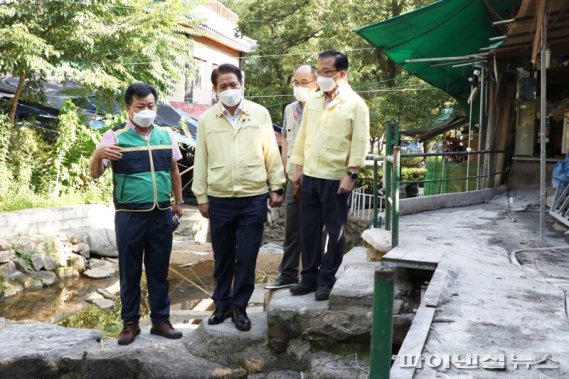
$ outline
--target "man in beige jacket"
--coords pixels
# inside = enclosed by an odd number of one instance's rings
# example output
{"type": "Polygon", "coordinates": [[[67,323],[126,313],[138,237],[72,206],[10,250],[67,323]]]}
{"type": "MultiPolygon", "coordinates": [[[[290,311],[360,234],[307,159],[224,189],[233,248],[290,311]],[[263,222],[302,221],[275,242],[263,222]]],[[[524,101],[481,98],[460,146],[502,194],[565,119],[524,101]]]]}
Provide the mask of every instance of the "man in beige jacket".
{"type": "Polygon", "coordinates": [[[349,65],[347,56],[335,50],[328,50],[319,54],[317,66],[317,82],[321,91],[307,101],[301,126],[291,158],[291,162],[296,165],[293,183],[298,185],[302,179],[301,202],[302,278],[301,283],[289,290],[294,296],[315,292],[315,299],[319,301],[328,299],[336,279],[335,275],[342,261],[345,241],[345,229],[347,221],[347,202],[360,168],[364,165],[369,142],[369,113],[367,105],[361,97],[353,91],[345,81],[349,65]],[[328,234],[326,249],[323,255],[322,242],[323,226],[328,234]]]}
{"type": "Polygon", "coordinates": [[[211,80],[219,101],[199,118],[192,190],[198,201],[200,213],[210,220],[211,237],[215,260],[214,275],[216,286],[212,296],[216,309],[207,322],[211,325],[220,324],[230,317],[238,330],[247,331],[252,327],[246,312],[246,308],[254,288],[256,259],[261,242],[267,213],[267,198],[271,206],[280,206],[283,200],[284,172],[269,113],[264,107],[243,98],[243,78],[239,68],[230,64],[222,64],[212,72],[211,80]]]}

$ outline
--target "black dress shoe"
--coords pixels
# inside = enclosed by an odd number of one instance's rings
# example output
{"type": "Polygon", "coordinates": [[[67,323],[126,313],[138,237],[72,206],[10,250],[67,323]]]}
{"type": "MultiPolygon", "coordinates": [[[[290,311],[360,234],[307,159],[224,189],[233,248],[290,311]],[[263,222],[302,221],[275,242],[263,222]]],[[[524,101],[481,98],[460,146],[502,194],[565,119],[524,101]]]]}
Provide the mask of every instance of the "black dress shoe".
{"type": "Polygon", "coordinates": [[[328,300],[332,289],[332,287],[318,287],[315,293],[315,300],[317,301],[321,301],[328,300]]]}
{"type": "Polygon", "coordinates": [[[230,310],[222,309],[216,309],[213,314],[209,317],[208,322],[209,325],[215,325],[223,323],[226,319],[232,317],[232,314],[230,310]]]}
{"type": "Polygon", "coordinates": [[[231,318],[232,318],[232,320],[235,324],[236,329],[240,330],[241,331],[249,331],[251,328],[251,322],[247,315],[245,311],[238,308],[234,308],[231,318]]]}
{"type": "Polygon", "coordinates": [[[291,288],[290,289],[291,294],[294,296],[304,295],[316,291],[317,287],[316,285],[310,285],[302,282],[297,285],[291,288]]]}
{"type": "Polygon", "coordinates": [[[298,279],[294,278],[290,278],[282,276],[281,276],[275,280],[276,281],[272,283],[264,286],[265,289],[269,289],[271,290],[292,287],[298,284],[298,279]]]}

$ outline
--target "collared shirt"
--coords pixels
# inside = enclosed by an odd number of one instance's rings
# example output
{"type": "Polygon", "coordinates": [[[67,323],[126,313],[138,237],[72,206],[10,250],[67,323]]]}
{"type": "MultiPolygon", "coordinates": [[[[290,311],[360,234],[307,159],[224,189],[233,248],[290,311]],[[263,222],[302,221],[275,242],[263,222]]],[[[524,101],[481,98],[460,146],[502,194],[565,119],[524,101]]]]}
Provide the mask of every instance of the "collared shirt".
{"type": "Polygon", "coordinates": [[[283,128],[282,133],[287,142],[287,163],[285,168],[288,177],[292,179],[293,171],[293,167],[290,159],[300,127],[303,116],[303,107],[299,101],[291,103],[285,107],[283,119],[283,128]]]}
{"type": "Polygon", "coordinates": [[[235,112],[235,115],[231,115],[231,114],[221,103],[221,106],[223,110],[223,114],[229,123],[235,128],[237,127],[238,120],[239,120],[242,114],[242,108],[243,100],[242,100],[237,108],[235,112]]]}
{"type": "MultiPolygon", "coordinates": [[[[177,142],[176,133],[169,129],[169,132],[172,143],[172,161],[176,162],[182,158],[181,152],[177,142]]],[[[111,129],[109,129],[103,134],[101,142],[97,146],[97,148],[104,146],[109,146],[114,145],[117,141],[116,137],[111,129]]],[[[147,141],[149,140],[150,133],[146,134],[142,134],[138,132],[134,124],[133,124],[129,118],[126,122],[127,125],[134,130],[140,135],[147,141]]],[[[110,161],[106,159],[103,159],[103,164],[105,168],[109,165],[110,161]]],[[[151,127],[152,128],[156,127],[153,124],[151,127]]]]}
{"type": "MultiPolygon", "coordinates": [[[[289,130],[296,129],[297,132],[302,119],[303,113],[303,108],[300,101],[294,101],[286,106],[284,111],[283,124],[282,135],[286,138],[289,134],[289,130]],[[292,117],[287,117],[289,115],[292,117]]],[[[287,137],[287,142],[294,145],[295,139],[288,139],[287,137]]]]}
{"type": "Polygon", "coordinates": [[[241,100],[242,113],[235,128],[225,116],[221,104],[217,104],[208,109],[199,119],[194,164],[194,172],[192,190],[197,199],[199,204],[208,203],[208,196],[223,197],[244,197],[264,194],[271,190],[281,189],[285,182],[282,163],[273,129],[271,118],[267,109],[256,103],[246,100],[241,100]]]}
{"type": "Polygon", "coordinates": [[[334,93],[334,97],[330,99],[324,95],[325,99],[325,109],[329,107],[329,106],[335,98],[339,95],[341,87],[337,86],[334,93]]]}
{"type": "Polygon", "coordinates": [[[360,167],[364,166],[369,140],[369,110],[363,99],[352,90],[349,86],[345,85],[327,107],[325,96],[321,92],[307,101],[304,108],[304,114],[291,159],[292,163],[303,167],[303,173],[309,176],[324,179],[339,180],[345,177],[348,167],[360,167]]]}

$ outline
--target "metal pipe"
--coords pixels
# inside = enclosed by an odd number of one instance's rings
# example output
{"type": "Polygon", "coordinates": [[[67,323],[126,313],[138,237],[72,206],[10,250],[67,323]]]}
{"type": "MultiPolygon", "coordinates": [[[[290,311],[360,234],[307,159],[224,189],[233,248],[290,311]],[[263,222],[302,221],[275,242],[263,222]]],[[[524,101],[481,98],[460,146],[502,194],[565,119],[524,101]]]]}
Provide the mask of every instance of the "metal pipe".
{"type": "Polygon", "coordinates": [[[374,159],[373,183],[373,224],[374,228],[378,228],[378,206],[377,202],[378,192],[378,166],[377,161],[378,160],[374,159]]]}
{"type": "Polygon", "coordinates": [[[473,151],[469,152],[467,151],[447,152],[425,153],[415,153],[401,154],[401,158],[423,157],[436,156],[458,156],[471,155],[494,154],[504,154],[508,153],[504,150],[484,150],[482,151],[473,151]]]}
{"type": "Polygon", "coordinates": [[[394,286],[394,269],[384,269],[375,271],[374,278],[374,296],[372,312],[371,346],[370,351],[370,368],[369,379],[388,379],[391,367],[392,342],[393,326],[393,308],[394,286]]]}
{"type": "Polygon", "coordinates": [[[541,39],[541,45],[540,64],[541,68],[540,99],[540,179],[540,227],[539,229],[540,243],[544,244],[545,230],[546,193],[546,175],[545,171],[546,165],[546,108],[547,94],[546,83],[547,85],[546,62],[547,36],[547,16],[544,14],[542,26],[541,39]]]}
{"type": "MultiPolygon", "coordinates": [[[[481,65],[480,87],[479,110],[479,133],[478,150],[481,150],[482,136],[482,132],[484,116],[484,112],[483,107],[484,103],[485,77],[485,69],[484,65],[481,65]]],[[[480,177],[480,173],[485,157],[481,158],[478,163],[477,176],[480,177]]],[[[477,180],[477,185],[476,189],[479,190],[480,188],[480,180],[477,180]]]]}
{"type": "Polygon", "coordinates": [[[400,146],[395,146],[393,149],[394,164],[393,165],[393,191],[392,195],[393,201],[392,217],[391,234],[391,248],[398,246],[399,222],[399,196],[400,188],[399,190],[400,182],[400,146]]]}
{"type": "Polygon", "coordinates": [[[477,54],[461,56],[447,57],[426,58],[408,59],[405,60],[404,63],[416,63],[427,62],[448,61],[458,60],[473,59],[477,59],[481,57],[482,56],[488,55],[490,53],[480,53],[482,54],[477,54]]]}
{"type": "MultiPolygon", "coordinates": [[[[469,117],[468,139],[467,151],[470,152],[471,150],[472,128],[472,116],[473,104],[473,100],[472,97],[470,102],[469,117]]],[[[467,172],[466,189],[468,193],[469,187],[469,181],[468,181],[470,165],[470,155],[467,155],[467,172]]],[[[471,88],[472,92],[473,88],[471,88]]]]}
{"type": "Polygon", "coordinates": [[[390,121],[386,129],[386,152],[385,163],[384,167],[385,193],[387,198],[385,210],[385,229],[390,231],[391,227],[391,213],[392,205],[390,199],[391,189],[392,183],[391,178],[393,165],[390,156],[393,151],[392,131],[393,125],[390,121]]]}
{"type": "Polygon", "coordinates": [[[496,41],[503,40],[507,38],[508,37],[504,35],[502,36],[491,37],[490,36],[489,41],[496,41]]]}
{"type": "Polygon", "coordinates": [[[493,24],[493,26],[506,24],[514,22],[516,19],[514,18],[512,19],[502,20],[491,23],[493,24]]]}

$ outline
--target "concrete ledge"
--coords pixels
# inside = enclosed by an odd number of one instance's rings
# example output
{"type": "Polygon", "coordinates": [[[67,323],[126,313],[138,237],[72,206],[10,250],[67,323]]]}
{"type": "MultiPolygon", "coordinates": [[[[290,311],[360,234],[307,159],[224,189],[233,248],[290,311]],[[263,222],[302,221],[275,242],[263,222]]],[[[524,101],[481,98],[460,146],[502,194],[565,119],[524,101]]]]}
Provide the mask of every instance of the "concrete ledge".
{"type": "Polygon", "coordinates": [[[486,202],[495,196],[503,193],[507,191],[507,185],[503,185],[499,187],[468,192],[454,193],[422,197],[400,199],[400,215],[409,214],[446,208],[466,206],[486,202]]]}

